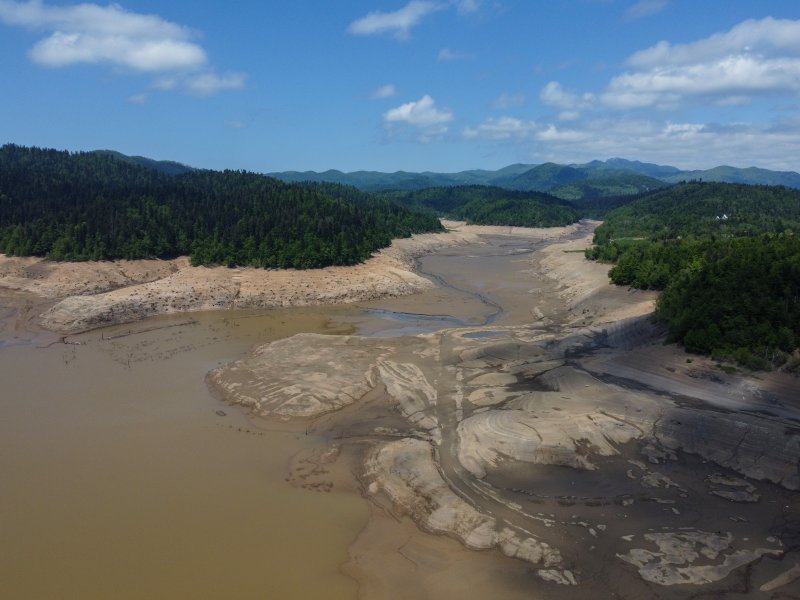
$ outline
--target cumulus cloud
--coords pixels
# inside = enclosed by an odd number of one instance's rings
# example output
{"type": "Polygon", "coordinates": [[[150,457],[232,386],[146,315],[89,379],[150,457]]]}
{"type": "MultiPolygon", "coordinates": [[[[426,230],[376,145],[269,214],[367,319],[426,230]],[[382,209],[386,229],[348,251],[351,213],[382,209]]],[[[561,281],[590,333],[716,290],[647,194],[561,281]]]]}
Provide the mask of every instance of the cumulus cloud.
{"type": "Polygon", "coordinates": [[[102,64],[143,73],[187,72],[200,73],[185,79],[185,90],[191,93],[206,93],[240,87],[241,78],[217,75],[209,70],[207,53],[193,39],[196,35],[187,27],[167,21],[157,15],[133,13],[115,4],[104,6],[87,3],[69,6],[57,6],[45,4],[40,0],[25,2],[0,0],[0,21],[10,25],[45,31],[47,35],[35,43],[28,53],[29,58],[39,65],[50,68],[60,68],[80,64],[102,64]]]}
{"type": "Polygon", "coordinates": [[[636,53],[626,61],[631,66],[639,69],[672,66],[691,65],[743,54],[752,54],[766,57],[775,55],[800,54],[800,20],[775,19],[770,17],[759,20],[747,20],[735,26],[728,32],[718,33],[706,38],[692,43],[673,45],[663,40],[654,46],[636,53]]]}
{"type": "Polygon", "coordinates": [[[475,127],[466,127],[463,131],[463,138],[468,139],[495,140],[525,139],[535,132],[537,126],[534,121],[526,121],[511,117],[507,117],[490,118],[475,127]]]}
{"type": "Polygon", "coordinates": [[[669,0],[640,0],[627,9],[625,13],[625,18],[628,20],[633,20],[659,13],[669,4],[669,0]]]}
{"type": "Polygon", "coordinates": [[[437,108],[434,99],[427,94],[418,100],[406,103],[385,112],[383,116],[384,123],[390,126],[397,123],[405,123],[414,127],[418,130],[422,141],[428,141],[447,132],[448,128],[447,124],[453,120],[454,116],[450,110],[437,108]]]}
{"type": "Polygon", "coordinates": [[[395,96],[397,92],[394,84],[387,84],[377,88],[370,93],[370,99],[375,100],[384,99],[389,98],[395,96]]]}
{"type": "MultiPolygon", "coordinates": [[[[743,123],[732,125],[691,122],[676,122],[624,117],[606,117],[571,124],[567,129],[553,123],[538,123],[531,136],[523,138],[522,144],[528,144],[529,160],[568,163],[610,158],[619,156],[663,164],[668,164],[687,169],[704,168],[727,164],[743,167],[758,166],[773,169],[796,170],[795,156],[800,155],[800,120],[776,122],[767,124],[743,123]]],[[[482,139],[492,139],[485,135],[482,139]]]]}
{"type": "Polygon", "coordinates": [[[416,26],[425,16],[447,7],[437,2],[422,0],[413,0],[401,8],[392,12],[373,11],[361,18],[354,21],[348,26],[347,31],[354,35],[376,35],[389,33],[400,39],[407,38],[412,27],[416,26]]]}
{"type": "Polygon", "coordinates": [[[578,129],[559,129],[555,124],[551,124],[536,133],[536,138],[541,141],[552,142],[568,142],[572,143],[579,142],[583,142],[587,140],[591,134],[586,131],[582,131],[578,129]]]}
{"type": "Polygon", "coordinates": [[[50,35],[37,42],[28,54],[33,61],[48,67],[61,67],[79,63],[107,63],[142,71],[157,71],[203,67],[208,60],[203,48],[191,41],[192,34],[187,28],[162,19],[155,15],[145,15],[129,12],[117,5],[101,6],[93,4],[83,4],[63,7],[46,5],[39,0],[22,3],[3,0],[0,4],[0,20],[8,24],[52,31],[50,35]]]}
{"type": "Polygon", "coordinates": [[[603,102],[610,107],[626,109],[655,106],[667,108],[677,106],[685,97],[698,97],[729,98],[732,103],[743,103],[750,95],[768,93],[791,94],[800,92],[800,20],[777,20],[770,17],[760,20],[748,20],[723,33],[719,33],[693,43],[674,45],[664,41],[632,55],[626,63],[635,70],[620,75],[611,80],[602,96],[603,102]]]}
{"type": "Polygon", "coordinates": [[[578,116],[580,111],[588,109],[592,107],[595,101],[595,95],[590,93],[578,94],[565,89],[559,82],[552,81],[545,85],[540,94],[540,99],[543,103],[563,110],[562,117],[565,120],[572,120],[578,116]]]}
{"type": "MultiPolygon", "coordinates": [[[[688,168],[707,168],[722,164],[797,170],[796,157],[800,155],[800,119],[794,117],[796,107],[778,109],[787,97],[795,100],[800,92],[800,21],[766,19],[745,21],[726,31],[686,44],[660,43],[629,56],[625,71],[611,78],[601,90],[588,93],[568,89],[557,81],[551,81],[540,90],[539,101],[558,110],[554,116],[528,121],[508,117],[487,120],[463,130],[463,139],[517,143],[520,152],[527,148],[528,160],[571,163],[620,156],[688,168]],[[718,115],[735,112],[739,106],[752,104],[769,109],[767,100],[778,105],[761,114],[791,116],[782,120],[752,122],[754,110],[742,111],[744,118],[734,124],[714,123],[688,117],[695,105],[727,108],[718,115]]],[[[507,100],[501,97],[500,106],[507,100]]]]}

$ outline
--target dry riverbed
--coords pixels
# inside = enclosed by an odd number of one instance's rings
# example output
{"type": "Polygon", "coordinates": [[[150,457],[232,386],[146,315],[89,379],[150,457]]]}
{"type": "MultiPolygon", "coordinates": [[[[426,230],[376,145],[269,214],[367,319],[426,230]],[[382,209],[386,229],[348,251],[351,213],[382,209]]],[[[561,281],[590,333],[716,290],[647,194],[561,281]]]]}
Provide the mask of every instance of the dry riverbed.
{"type": "MultiPolygon", "coordinates": [[[[181,262],[121,269],[109,263],[108,282],[92,289],[75,274],[60,292],[35,259],[0,260],[0,285],[53,298],[72,294],[45,311],[41,324],[65,332],[167,312],[219,308],[298,305],[347,301],[361,308],[331,316],[348,335],[271,335],[240,358],[212,366],[206,381],[216,396],[245,410],[255,431],[282,429],[316,441],[295,452],[284,478],[291,488],[317,497],[333,491],[369,499],[367,522],[350,546],[342,571],[359,582],[359,597],[574,598],[795,597],[800,589],[800,475],[800,406],[797,379],[779,374],[752,376],[720,372],[710,361],[661,345],[662,333],[650,321],[655,295],[609,286],[606,266],[585,261],[580,251],[590,243],[593,223],[544,231],[452,225],[451,233],[401,240],[362,266],[305,273],[192,268],[181,262]]],[[[146,361],[148,349],[126,357],[146,361]]]]}

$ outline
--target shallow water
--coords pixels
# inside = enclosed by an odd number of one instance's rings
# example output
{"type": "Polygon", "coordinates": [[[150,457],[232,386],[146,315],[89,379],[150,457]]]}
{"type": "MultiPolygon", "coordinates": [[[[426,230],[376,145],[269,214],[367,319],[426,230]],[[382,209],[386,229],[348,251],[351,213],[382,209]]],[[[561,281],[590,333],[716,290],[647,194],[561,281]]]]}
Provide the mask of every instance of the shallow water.
{"type": "Polygon", "coordinates": [[[435,275],[441,286],[417,296],[380,300],[364,308],[346,307],[200,313],[167,316],[68,337],[63,344],[55,335],[12,331],[13,312],[0,307],[0,454],[0,596],[17,598],[356,598],[357,583],[339,571],[348,558],[347,548],[367,523],[368,507],[359,494],[335,487],[331,493],[314,492],[287,484],[288,463],[297,454],[324,443],[296,426],[272,426],[251,422],[239,409],[225,406],[210,395],[203,379],[209,370],[241,356],[255,344],[303,332],[409,335],[454,326],[523,321],[527,316],[513,307],[532,284],[519,279],[519,267],[500,255],[509,251],[489,245],[421,258],[422,270],[435,275]]]}
{"type": "Polygon", "coordinates": [[[203,381],[207,370],[239,356],[255,343],[301,331],[333,332],[326,324],[334,309],[320,310],[275,311],[261,315],[212,313],[187,316],[167,317],[68,338],[83,345],[54,344],[46,349],[24,344],[0,348],[0,378],[3,390],[0,402],[0,469],[3,491],[0,495],[0,583],[5,598],[314,598],[355,598],[356,583],[338,572],[347,557],[346,548],[366,522],[367,508],[359,496],[334,489],[330,494],[315,494],[284,482],[289,458],[318,440],[298,433],[259,430],[237,410],[223,405],[210,396],[203,381]]]}

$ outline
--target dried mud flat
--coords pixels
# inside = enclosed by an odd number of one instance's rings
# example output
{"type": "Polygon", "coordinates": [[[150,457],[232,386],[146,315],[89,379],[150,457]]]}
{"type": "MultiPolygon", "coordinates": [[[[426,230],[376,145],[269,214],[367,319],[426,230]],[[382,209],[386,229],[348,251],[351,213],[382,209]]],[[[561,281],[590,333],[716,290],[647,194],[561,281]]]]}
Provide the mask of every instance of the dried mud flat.
{"type": "MultiPolygon", "coordinates": [[[[796,380],[775,373],[760,380],[716,371],[711,362],[662,347],[660,332],[650,323],[653,297],[608,286],[605,267],[584,261],[579,252],[589,237],[554,243],[533,253],[520,268],[520,274],[539,281],[537,292],[520,298],[518,309],[537,315],[535,322],[520,326],[452,328],[403,338],[301,335],[257,347],[246,357],[210,372],[207,382],[218,395],[265,419],[304,423],[307,429],[331,440],[326,463],[338,463],[341,479],[355,472],[361,491],[373,504],[369,525],[350,548],[351,561],[343,568],[361,583],[361,596],[385,598],[436,597],[456,591],[464,597],[619,598],[752,597],[791,598],[800,595],[800,404],[796,380]]],[[[337,468],[327,464],[325,481],[305,485],[332,486],[337,468]]]]}

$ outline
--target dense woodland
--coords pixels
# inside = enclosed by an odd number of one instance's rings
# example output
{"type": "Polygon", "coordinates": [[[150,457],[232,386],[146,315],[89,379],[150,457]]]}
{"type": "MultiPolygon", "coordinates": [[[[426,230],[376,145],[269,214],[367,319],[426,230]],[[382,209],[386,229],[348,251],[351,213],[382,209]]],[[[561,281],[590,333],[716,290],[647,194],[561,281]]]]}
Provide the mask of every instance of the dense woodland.
{"type": "Polygon", "coordinates": [[[800,239],[796,234],[800,229],[800,191],[779,187],[710,183],[689,183],[642,197],[608,213],[604,224],[596,230],[594,247],[587,251],[587,257],[616,263],[609,273],[613,283],[645,289],[665,290],[657,302],[657,316],[668,324],[670,341],[679,341],[689,350],[730,358],[755,369],[783,363],[800,345],[800,239]]]}
{"type": "Polygon", "coordinates": [[[471,185],[467,186],[439,187],[407,192],[388,192],[381,195],[385,198],[391,199],[411,208],[427,209],[443,217],[465,221],[470,224],[539,227],[561,226],[571,224],[580,218],[578,210],[566,201],[541,192],[522,192],[488,186],[471,185]]]}
{"type": "Polygon", "coordinates": [[[166,258],[189,254],[195,265],[215,264],[305,268],[361,262],[396,238],[419,232],[442,230],[434,215],[411,210],[389,201],[364,194],[353,188],[328,184],[309,185],[287,184],[263,175],[237,171],[193,170],[173,176],[120,159],[109,153],[73,153],[7,145],[0,148],[0,253],[43,256],[56,260],[85,260],[151,258],[166,258]]]}

